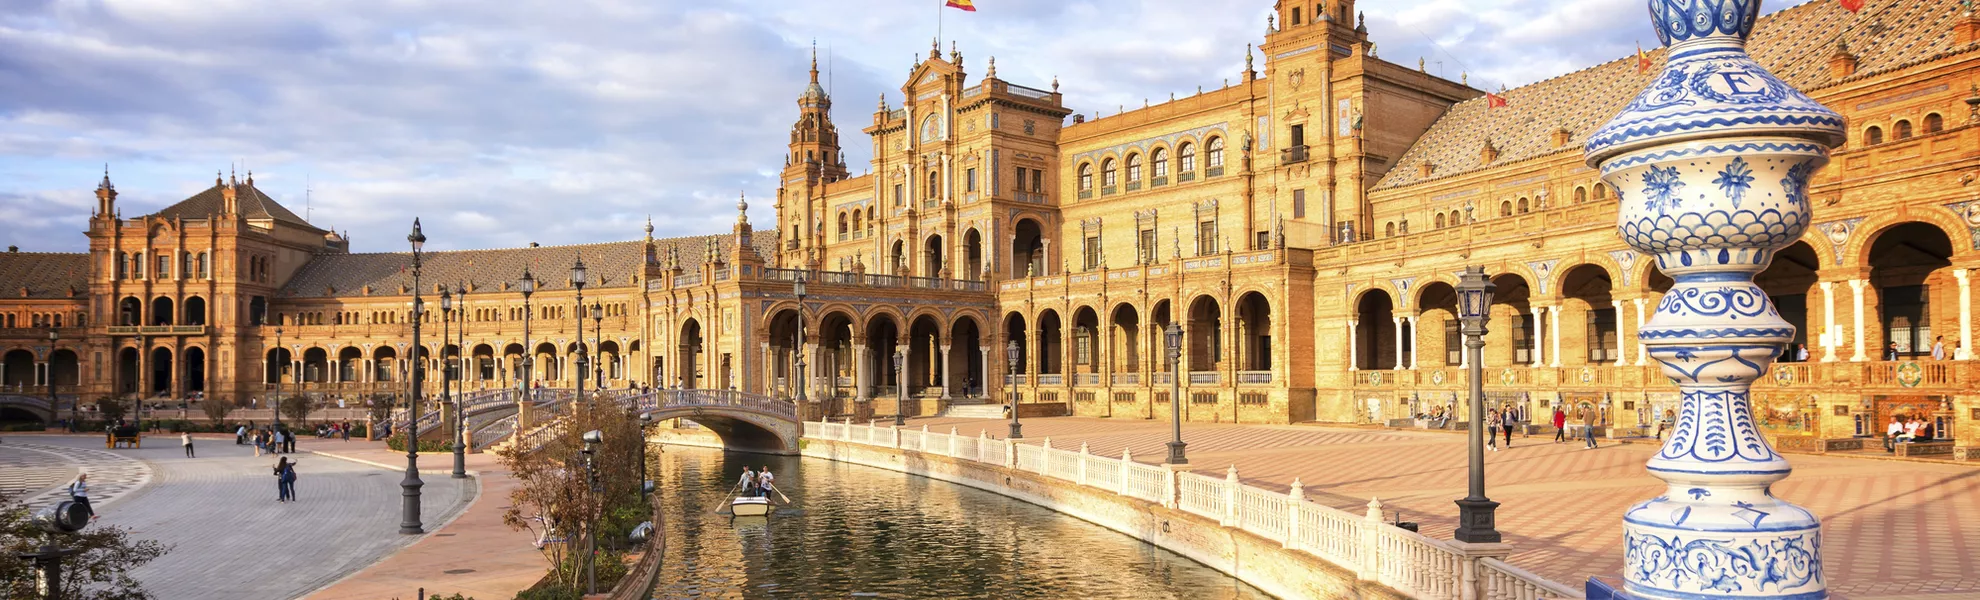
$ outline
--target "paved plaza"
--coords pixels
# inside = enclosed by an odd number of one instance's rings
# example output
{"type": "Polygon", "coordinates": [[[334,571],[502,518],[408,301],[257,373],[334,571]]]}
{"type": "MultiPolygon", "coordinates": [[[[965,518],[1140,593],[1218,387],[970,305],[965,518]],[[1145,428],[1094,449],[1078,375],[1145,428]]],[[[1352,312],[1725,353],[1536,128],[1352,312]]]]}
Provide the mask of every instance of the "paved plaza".
{"type": "MultiPolygon", "coordinates": [[[[38,486],[55,475],[53,486],[62,486],[79,466],[92,472],[92,496],[105,498],[98,505],[101,523],[131,528],[137,538],[158,540],[172,547],[162,558],[133,572],[157,598],[244,599],[295,598],[333,583],[404,548],[423,537],[398,535],[401,472],[310,454],[299,454],[298,503],[277,503],[271,456],[254,457],[251,447],[233,445],[231,437],[195,439],[198,458],[185,459],[176,436],[147,438],[145,449],[104,451],[101,436],[10,436],[0,448],[0,465],[13,472],[15,465],[28,466],[36,475],[22,480],[38,486]]],[[[449,520],[474,499],[477,482],[430,475],[424,477],[422,518],[430,531],[449,520]]],[[[59,495],[61,491],[42,489],[35,495],[59,495]]]]}
{"type": "MultiPolygon", "coordinates": [[[[1980,556],[1980,521],[1962,518],[1980,508],[1980,468],[1952,464],[1791,454],[1795,474],[1773,488],[1776,494],[1813,510],[1824,519],[1826,575],[1835,597],[1861,600],[1891,598],[1980,598],[1980,576],[1970,568],[1980,556]]],[[[1185,424],[1184,434],[1193,471],[1219,476],[1233,464],[1247,483],[1282,491],[1297,477],[1311,500],[1360,514],[1372,496],[1406,520],[1419,522],[1425,535],[1446,540],[1456,525],[1454,500],[1466,494],[1466,437],[1449,433],[1310,426],[1185,424]]],[[[1656,445],[1607,443],[1588,451],[1579,440],[1555,445],[1550,437],[1516,438],[1512,449],[1486,453],[1488,496],[1500,503],[1498,526],[1514,549],[1510,562],[1553,580],[1577,586],[1590,575],[1622,573],[1621,516],[1629,506],[1660,494],[1664,488],[1643,469],[1656,445]]],[[[1043,443],[1049,436],[1054,447],[1076,450],[1083,441],[1093,453],[1118,457],[1125,448],[1140,462],[1159,463],[1166,456],[1167,422],[1068,418],[1024,420],[1025,443],[1043,443]]],[[[982,430],[1000,439],[1008,432],[1003,420],[913,419],[908,426],[973,435],[982,430]]]]}

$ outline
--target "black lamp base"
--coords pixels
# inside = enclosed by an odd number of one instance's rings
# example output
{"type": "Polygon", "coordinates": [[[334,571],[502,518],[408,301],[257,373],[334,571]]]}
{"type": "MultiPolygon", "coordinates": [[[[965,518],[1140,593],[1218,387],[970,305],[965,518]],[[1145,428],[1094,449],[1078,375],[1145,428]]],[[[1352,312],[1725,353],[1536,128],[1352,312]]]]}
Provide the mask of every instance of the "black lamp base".
{"type": "Polygon", "coordinates": [[[1494,512],[1500,503],[1486,499],[1467,499],[1454,501],[1459,507],[1459,525],[1454,534],[1454,539],[1461,542],[1493,544],[1502,542],[1501,535],[1496,529],[1494,512]]]}

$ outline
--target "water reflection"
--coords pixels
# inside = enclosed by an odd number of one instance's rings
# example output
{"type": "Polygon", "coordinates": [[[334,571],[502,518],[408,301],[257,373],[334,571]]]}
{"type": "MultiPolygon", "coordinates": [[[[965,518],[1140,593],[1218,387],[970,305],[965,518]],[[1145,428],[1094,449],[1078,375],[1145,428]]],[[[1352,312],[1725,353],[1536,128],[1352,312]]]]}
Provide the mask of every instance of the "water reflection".
{"type": "Polygon", "coordinates": [[[826,461],[669,447],[655,456],[667,517],[668,555],[654,597],[670,599],[751,598],[947,598],[966,599],[1083,598],[1263,599],[1269,596],[1226,575],[1169,552],[1051,510],[964,487],[890,471],[826,461]],[[796,504],[765,518],[732,518],[712,512],[724,501],[744,465],[771,467],[781,487],[796,504]]]}

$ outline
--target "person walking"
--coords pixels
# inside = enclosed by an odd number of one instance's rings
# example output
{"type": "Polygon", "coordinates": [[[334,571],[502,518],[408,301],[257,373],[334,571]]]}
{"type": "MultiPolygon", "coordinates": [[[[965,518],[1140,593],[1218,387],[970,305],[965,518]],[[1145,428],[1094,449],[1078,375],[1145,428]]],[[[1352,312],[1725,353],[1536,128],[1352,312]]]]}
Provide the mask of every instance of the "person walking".
{"type": "Polygon", "coordinates": [[[186,458],[195,458],[194,449],[189,432],[182,432],[182,444],[186,458]]]}
{"type": "Polygon", "coordinates": [[[73,502],[83,508],[87,513],[91,521],[97,520],[97,516],[90,503],[88,493],[88,473],[84,471],[78,474],[77,478],[70,483],[67,488],[73,502]]]}
{"type": "Polygon", "coordinates": [[[289,457],[284,456],[279,459],[273,470],[274,474],[278,481],[278,502],[294,501],[295,462],[291,461],[289,457]]]}
{"type": "Polygon", "coordinates": [[[283,439],[285,440],[285,453],[292,454],[296,452],[295,446],[297,441],[294,431],[284,431],[283,439]]]}
{"type": "Polygon", "coordinates": [[[1552,422],[1556,432],[1554,443],[1561,443],[1565,441],[1565,428],[1567,417],[1563,409],[1558,405],[1553,408],[1552,422]]]}
{"type": "Polygon", "coordinates": [[[254,449],[255,456],[260,458],[265,445],[263,439],[263,432],[259,430],[252,430],[248,435],[250,442],[254,449]]]}
{"type": "Polygon", "coordinates": [[[1586,444],[1586,449],[1594,449],[1598,446],[1595,436],[1595,430],[1598,420],[1598,415],[1596,409],[1591,406],[1582,408],[1582,418],[1583,434],[1586,444]]]}
{"type": "Polygon", "coordinates": [[[236,432],[236,445],[240,445],[244,444],[246,436],[248,430],[246,425],[238,425],[236,432]]]}
{"type": "Polygon", "coordinates": [[[1484,435],[1488,449],[1495,452],[1498,451],[1497,433],[1502,417],[1498,410],[1494,409],[1489,411],[1484,420],[1484,424],[1485,430],[1484,435]]]}
{"type": "MultiPolygon", "coordinates": [[[[1516,415],[1512,409],[1508,408],[1501,416],[1501,426],[1504,436],[1504,446],[1509,450],[1512,446],[1512,434],[1516,424],[1516,415]]],[[[1487,435],[1490,436],[1493,432],[1488,430],[1487,435]]]]}

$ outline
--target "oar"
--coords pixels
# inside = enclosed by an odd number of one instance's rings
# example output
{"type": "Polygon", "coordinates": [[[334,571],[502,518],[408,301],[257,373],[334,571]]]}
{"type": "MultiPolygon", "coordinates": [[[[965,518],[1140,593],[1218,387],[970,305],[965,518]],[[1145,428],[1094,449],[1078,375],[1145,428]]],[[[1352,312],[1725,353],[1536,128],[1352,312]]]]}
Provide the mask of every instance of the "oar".
{"type": "Polygon", "coordinates": [[[732,486],[731,494],[727,495],[721,505],[716,512],[716,514],[732,514],[732,502],[736,495],[737,490],[742,486],[739,481],[734,488],[732,486]]]}
{"type": "Polygon", "coordinates": [[[785,504],[793,504],[793,502],[777,488],[775,488],[773,484],[770,489],[774,492],[781,498],[782,498],[785,504]]]}

